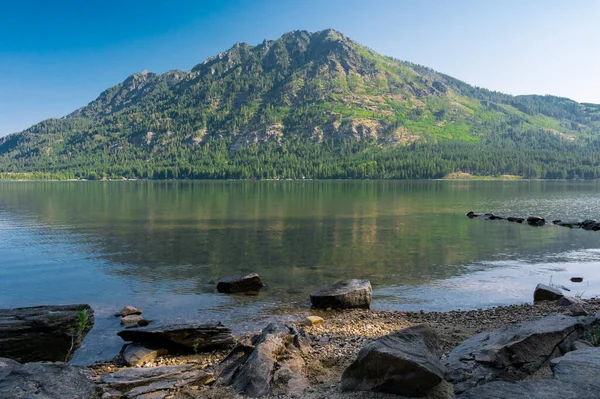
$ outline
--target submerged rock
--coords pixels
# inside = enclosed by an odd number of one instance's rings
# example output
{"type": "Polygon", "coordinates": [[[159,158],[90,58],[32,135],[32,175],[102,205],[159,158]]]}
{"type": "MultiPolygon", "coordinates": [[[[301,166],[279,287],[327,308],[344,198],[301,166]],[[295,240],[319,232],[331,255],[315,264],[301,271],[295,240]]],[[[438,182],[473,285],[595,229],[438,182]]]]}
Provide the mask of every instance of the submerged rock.
{"type": "Polygon", "coordinates": [[[221,279],[217,284],[217,290],[222,293],[235,293],[254,292],[258,292],[264,286],[258,274],[253,273],[245,275],[237,276],[232,276],[221,279]]]}
{"type": "Polygon", "coordinates": [[[224,348],[234,343],[235,341],[230,329],[219,323],[195,324],[197,323],[147,327],[131,330],[123,330],[117,334],[125,341],[148,345],[152,347],[157,347],[164,348],[175,353],[190,353],[198,350],[202,351],[204,350],[224,348]]]}
{"type": "Polygon", "coordinates": [[[372,288],[369,280],[362,280],[354,279],[339,282],[328,287],[319,290],[310,296],[311,302],[314,307],[323,309],[332,308],[369,308],[372,296],[372,288]]]}
{"type": "Polygon", "coordinates": [[[346,391],[352,391],[356,390],[365,391],[384,392],[406,396],[416,397],[425,395],[442,381],[446,370],[439,360],[443,353],[440,341],[435,332],[426,325],[422,324],[395,332],[377,339],[361,349],[356,359],[344,372],[342,376],[342,389],[346,391]]]}
{"type": "Polygon", "coordinates": [[[542,284],[538,284],[534,292],[534,296],[533,300],[534,302],[545,301],[555,301],[560,299],[564,297],[564,294],[557,288],[549,286],[542,284]]]}
{"type": "Polygon", "coordinates": [[[100,391],[84,369],[67,365],[63,363],[45,363],[33,362],[11,367],[11,371],[5,374],[0,370],[0,399],[58,399],[75,398],[96,399],[100,398],[100,391]]]}
{"type": "Polygon", "coordinates": [[[76,305],[52,306],[43,306],[8,309],[0,309],[0,357],[10,358],[21,362],[48,361],[67,361],[71,359],[75,351],[81,344],[83,340],[92,327],[94,322],[93,311],[89,305],[80,304],[76,305]],[[87,318],[87,325],[81,333],[72,333],[79,329],[78,312],[84,311],[87,318]]]}

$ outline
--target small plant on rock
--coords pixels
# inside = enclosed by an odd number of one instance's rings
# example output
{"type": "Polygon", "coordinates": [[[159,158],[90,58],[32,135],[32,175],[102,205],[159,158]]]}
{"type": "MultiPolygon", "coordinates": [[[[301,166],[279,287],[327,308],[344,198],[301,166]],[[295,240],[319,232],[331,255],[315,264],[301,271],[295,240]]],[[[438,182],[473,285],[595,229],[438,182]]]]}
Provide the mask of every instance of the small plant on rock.
{"type": "Polygon", "coordinates": [[[71,355],[75,346],[75,343],[81,339],[83,333],[89,326],[89,318],[87,312],[87,308],[76,312],[77,324],[75,327],[71,327],[68,331],[68,333],[71,338],[71,344],[69,349],[65,357],[65,363],[67,363],[69,358],[71,355]]]}
{"type": "Polygon", "coordinates": [[[198,353],[199,345],[199,344],[200,343],[196,342],[192,345],[193,347],[193,349],[196,355],[198,353]]]}

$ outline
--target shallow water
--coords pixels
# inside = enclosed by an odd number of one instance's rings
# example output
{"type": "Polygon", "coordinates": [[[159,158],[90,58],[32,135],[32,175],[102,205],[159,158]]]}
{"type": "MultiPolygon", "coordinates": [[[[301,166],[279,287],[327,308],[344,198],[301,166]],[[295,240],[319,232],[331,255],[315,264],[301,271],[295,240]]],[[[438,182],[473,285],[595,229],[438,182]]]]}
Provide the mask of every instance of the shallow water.
{"type": "Polygon", "coordinates": [[[596,182],[454,181],[141,182],[0,182],[0,308],[45,304],[88,303],[94,308],[97,322],[73,362],[86,363],[115,356],[123,342],[115,334],[120,324],[111,314],[128,303],[142,308],[146,317],[158,321],[221,320],[238,331],[260,327],[279,306],[307,302],[308,294],[322,285],[346,278],[370,278],[374,287],[374,309],[434,310],[465,309],[530,301],[535,283],[553,281],[587,297],[600,294],[600,233],[550,226],[537,228],[503,221],[470,220],[463,215],[470,210],[517,216],[539,214],[549,219],[573,220],[600,219],[600,185],[596,182]],[[267,285],[258,297],[217,294],[214,284],[221,276],[257,271],[267,285]],[[570,283],[570,276],[584,276],[584,284],[570,283]]]}

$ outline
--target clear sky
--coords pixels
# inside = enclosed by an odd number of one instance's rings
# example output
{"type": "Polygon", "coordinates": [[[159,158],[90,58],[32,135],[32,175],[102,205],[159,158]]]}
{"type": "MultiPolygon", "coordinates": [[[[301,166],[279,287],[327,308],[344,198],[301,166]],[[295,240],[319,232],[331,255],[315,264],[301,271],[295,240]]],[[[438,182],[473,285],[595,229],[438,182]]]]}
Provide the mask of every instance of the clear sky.
{"type": "Polygon", "coordinates": [[[188,70],[210,56],[227,49],[236,42],[259,43],[264,39],[275,39],[285,32],[300,29],[312,31],[333,28],[383,54],[424,65],[475,85],[512,94],[555,94],[583,102],[600,102],[600,0],[362,0],[213,0],[170,0],[3,0],[0,12],[0,136],[21,130],[48,117],[60,117],[92,101],[101,91],[124,80],[128,75],[145,69],[160,73],[173,69],[188,70]]]}

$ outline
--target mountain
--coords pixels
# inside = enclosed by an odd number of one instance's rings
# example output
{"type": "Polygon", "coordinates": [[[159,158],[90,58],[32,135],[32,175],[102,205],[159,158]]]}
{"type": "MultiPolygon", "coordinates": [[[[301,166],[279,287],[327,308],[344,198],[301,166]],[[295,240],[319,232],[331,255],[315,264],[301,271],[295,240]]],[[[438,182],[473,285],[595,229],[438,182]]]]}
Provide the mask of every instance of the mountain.
{"type": "Polygon", "coordinates": [[[600,105],[584,104],[555,96],[512,96],[475,87],[431,69],[381,55],[332,29],[314,33],[295,31],[256,46],[240,43],[186,71],[175,70],[160,75],[144,71],[101,93],[97,99],[63,118],[45,120],[21,132],[0,138],[0,171],[3,177],[31,175],[76,178],[303,178],[438,178],[454,171],[482,175],[510,174],[539,178],[600,178],[600,105]]]}

